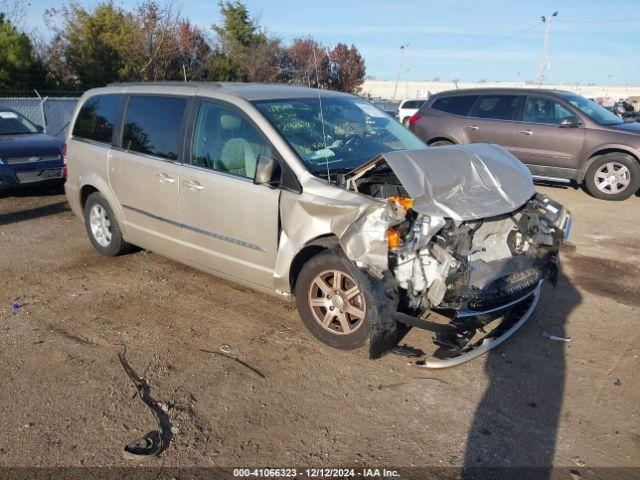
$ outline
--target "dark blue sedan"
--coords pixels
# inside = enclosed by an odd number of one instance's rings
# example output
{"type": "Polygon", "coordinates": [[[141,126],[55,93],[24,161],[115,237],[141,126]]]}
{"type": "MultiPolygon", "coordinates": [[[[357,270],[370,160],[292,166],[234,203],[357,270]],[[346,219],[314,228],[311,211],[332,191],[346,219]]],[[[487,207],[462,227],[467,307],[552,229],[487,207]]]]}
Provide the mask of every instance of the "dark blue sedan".
{"type": "Polygon", "coordinates": [[[24,186],[33,186],[48,183],[62,183],[64,179],[63,156],[64,142],[44,133],[42,127],[35,125],[14,110],[0,108],[0,189],[24,186]]]}

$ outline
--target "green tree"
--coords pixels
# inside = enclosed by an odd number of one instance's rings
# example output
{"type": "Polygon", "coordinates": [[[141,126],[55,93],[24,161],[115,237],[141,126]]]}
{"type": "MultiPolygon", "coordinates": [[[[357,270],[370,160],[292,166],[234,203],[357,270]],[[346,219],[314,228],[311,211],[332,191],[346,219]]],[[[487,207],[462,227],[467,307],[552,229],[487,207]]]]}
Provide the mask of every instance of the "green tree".
{"type": "Polygon", "coordinates": [[[209,78],[213,80],[228,80],[262,82],[270,82],[278,80],[280,74],[279,65],[283,50],[280,44],[280,39],[269,35],[261,29],[257,22],[251,19],[247,8],[240,0],[219,2],[220,12],[223,20],[221,25],[214,25],[212,28],[217,35],[219,44],[217,50],[210,63],[209,78]]]}
{"type": "Polygon", "coordinates": [[[48,64],[59,82],[68,86],[73,85],[82,88],[89,88],[103,85],[110,82],[129,79],[136,70],[134,62],[135,28],[133,15],[116,6],[111,0],[99,4],[92,13],[77,3],[72,3],[60,12],[53,10],[47,11],[48,20],[55,34],[48,50],[48,64]],[[55,26],[53,19],[61,14],[63,21],[61,27],[55,26]]]}
{"type": "Polygon", "coordinates": [[[5,18],[4,14],[0,11],[0,89],[23,89],[31,87],[40,87],[41,78],[36,76],[38,65],[34,58],[33,46],[28,36],[21,32],[19,32],[11,22],[5,18]]]}

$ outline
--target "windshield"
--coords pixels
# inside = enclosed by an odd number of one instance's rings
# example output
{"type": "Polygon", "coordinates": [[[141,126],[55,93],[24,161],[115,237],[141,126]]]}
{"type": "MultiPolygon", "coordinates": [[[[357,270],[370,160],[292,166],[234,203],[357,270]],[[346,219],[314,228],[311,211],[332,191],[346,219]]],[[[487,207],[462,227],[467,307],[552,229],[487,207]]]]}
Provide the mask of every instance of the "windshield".
{"type": "Polygon", "coordinates": [[[581,96],[572,94],[561,94],[567,101],[586,115],[592,120],[601,125],[616,125],[624,122],[620,118],[605,108],[598,104],[581,96]]]}
{"type": "Polygon", "coordinates": [[[298,154],[307,167],[313,174],[326,177],[328,169],[332,173],[348,171],[361,165],[381,153],[390,151],[427,148],[425,144],[404,127],[381,110],[362,99],[349,97],[323,97],[320,102],[318,98],[303,98],[259,101],[253,102],[298,154]]]}
{"type": "Polygon", "coordinates": [[[30,122],[27,119],[16,113],[11,111],[0,111],[0,135],[5,135],[28,134],[38,133],[38,129],[30,122]]]}

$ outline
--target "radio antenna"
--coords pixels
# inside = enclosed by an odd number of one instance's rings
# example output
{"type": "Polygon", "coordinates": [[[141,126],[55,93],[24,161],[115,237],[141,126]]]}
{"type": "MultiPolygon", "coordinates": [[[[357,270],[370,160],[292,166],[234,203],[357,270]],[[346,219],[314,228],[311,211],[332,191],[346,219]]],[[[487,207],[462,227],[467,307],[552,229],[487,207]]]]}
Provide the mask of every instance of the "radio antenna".
{"type": "Polygon", "coordinates": [[[330,181],[329,158],[326,151],[327,147],[325,128],[320,88],[317,57],[315,44],[313,46],[314,62],[315,66],[316,82],[320,112],[320,118],[322,126],[323,144],[324,142],[326,168],[327,176],[327,180],[330,181]]]}

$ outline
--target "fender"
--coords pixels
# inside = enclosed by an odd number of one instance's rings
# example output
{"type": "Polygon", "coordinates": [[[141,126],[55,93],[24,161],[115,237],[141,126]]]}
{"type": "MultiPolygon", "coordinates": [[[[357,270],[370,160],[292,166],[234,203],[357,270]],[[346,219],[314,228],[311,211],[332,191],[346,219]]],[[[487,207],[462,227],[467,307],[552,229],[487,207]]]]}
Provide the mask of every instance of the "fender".
{"type": "Polygon", "coordinates": [[[590,150],[585,156],[586,160],[580,169],[576,181],[580,183],[584,182],[586,173],[594,161],[602,155],[606,153],[611,153],[612,150],[623,152],[629,154],[637,160],[640,161],[640,151],[623,144],[605,144],[603,145],[599,145],[590,150]]]}
{"type": "Polygon", "coordinates": [[[81,192],[83,187],[88,186],[94,187],[105,198],[112,210],[115,216],[125,241],[128,237],[128,234],[122,208],[115,195],[106,181],[98,175],[94,173],[89,173],[77,179],[79,180],[79,186],[77,193],[78,202],[80,205],[81,197],[81,192]]]}

